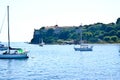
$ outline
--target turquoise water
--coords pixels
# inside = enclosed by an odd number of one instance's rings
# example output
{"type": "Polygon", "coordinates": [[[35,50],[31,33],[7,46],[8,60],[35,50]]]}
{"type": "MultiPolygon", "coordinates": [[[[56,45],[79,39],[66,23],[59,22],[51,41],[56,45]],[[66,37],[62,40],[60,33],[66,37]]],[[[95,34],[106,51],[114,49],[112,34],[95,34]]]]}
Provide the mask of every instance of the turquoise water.
{"type": "Polygon", "coordinates": [[[0,80],[120,80],[120,59],[119,46],[116,44],[101,44],[99,45],[95,44],[92,52],[84,52],[74,51],[73,47],[75,46],[73,45],[46,45],[42,47],[35,45],[23,43],[12,43],[11,45],[14,47],[21,47],[24,49],[30,50],[29,54],[28,52],[29,57],[30,58],[21,60],[9,59],[0,59],[0,80]]]}

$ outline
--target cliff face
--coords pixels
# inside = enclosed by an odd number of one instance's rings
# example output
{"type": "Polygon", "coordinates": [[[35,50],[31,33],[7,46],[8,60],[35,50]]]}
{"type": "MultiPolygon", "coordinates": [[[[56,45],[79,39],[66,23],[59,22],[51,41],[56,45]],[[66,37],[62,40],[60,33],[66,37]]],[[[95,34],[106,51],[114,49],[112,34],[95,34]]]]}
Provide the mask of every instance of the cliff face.
{"type": "Polygon", "coordinates": [[[39,43],[39,39],[40,35],[39,34],[39,30],[34,30],[33,40],[32,38],[31,43],[34,44],[38,44],[39,43]]]}
{"type": "Polygon", "coordinates": [[[41,42],[42,39],[46,44],[57,44],[55,43],[60,44],[78,44],[80,41],[80,34],[82,30],[82,41],[86,43],[119,43],[120,41],[120,18],[118,18],[116,22],[117,23],[111,23],[107,24],[99,23],[89,25],[79,26],[65,26],[59,27],[58,25],[47,27],[43,27],[38,30],[34,30],[33,40],[32,38],[31,43],[33,44],[37,44],[41,42]]]}
{"type": "Polygon", "coordinates": [[[47,44],[52,44],[61,43],[65,42],[63,43],[67,42],[65,41],[70,42],[68,41],[72,42],[70,41],[74,39],[72,39],[68,40],[68,36],[71,32],[70,33],[71,29],[73,30],[77,27],[66,26],[68,27],[57,27],[59,26],[55,27],[57,26],[53,26],[51,27],[43,27],[38,30],[34,30],[33,40],[32,38],[31,42],[32,44],[36,44],[41,43],[41,39],[42,40],[47,44]]]}

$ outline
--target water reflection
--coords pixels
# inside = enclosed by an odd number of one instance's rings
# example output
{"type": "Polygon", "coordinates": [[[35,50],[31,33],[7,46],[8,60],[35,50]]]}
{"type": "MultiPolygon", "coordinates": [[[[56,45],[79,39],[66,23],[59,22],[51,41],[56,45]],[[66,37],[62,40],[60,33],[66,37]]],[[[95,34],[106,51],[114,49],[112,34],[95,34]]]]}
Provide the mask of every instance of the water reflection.
{"type": "Polygon", "coordinates": [[[1,74],[0,80],[2,79],[4,79],[2,80],[7,79],[11,80],[16,77],[13,77],[20,73],[20,70],[26,65],[22,63],[24,63],[28,61],[25,59],[18,60],[16,59],[2,59],[4,60],[0,59],[0,65],[1,63],[0,68],[0,76],[1,74]],[[21,66],[23,67],[20,67],[21,66]]]}

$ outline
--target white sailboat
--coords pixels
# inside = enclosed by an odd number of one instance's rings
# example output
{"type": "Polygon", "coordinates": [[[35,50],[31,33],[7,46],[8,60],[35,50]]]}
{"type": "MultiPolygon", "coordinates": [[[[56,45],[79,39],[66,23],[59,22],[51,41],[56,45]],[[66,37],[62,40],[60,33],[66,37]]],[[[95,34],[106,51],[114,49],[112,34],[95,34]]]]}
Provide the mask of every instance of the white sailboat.
{"type": "Polygon", "coordinates": [[[10,45],[10,38],[9,25],[9,6],[7,6],[7,13],[8,19],[7,17],[8,21],[8,47],[6,51],[5,51],[1,54],[0,55],[0,59],[24,59],[28,58],[28,54],[27,56],[28,51],[24,51],[23,49],[19,48],[11,48],[10,45]]]}
{"type": "Polygon", "coordinates": [[[81,29],[82,25],[80,28],[80,46],[78,47],[74,47],[74,50],[77,51],[92,51],[93,49],[92,50],[93,46],[89,46],[89,45],[83,43],[82,40],[82,27],[81,29]]]}
{"type": "Polygon", "coordinates": [[[39,46],[43,46],[45,43],[44,44],[43,39],[41,39],[41,43],[39,43],[39,46]]]}

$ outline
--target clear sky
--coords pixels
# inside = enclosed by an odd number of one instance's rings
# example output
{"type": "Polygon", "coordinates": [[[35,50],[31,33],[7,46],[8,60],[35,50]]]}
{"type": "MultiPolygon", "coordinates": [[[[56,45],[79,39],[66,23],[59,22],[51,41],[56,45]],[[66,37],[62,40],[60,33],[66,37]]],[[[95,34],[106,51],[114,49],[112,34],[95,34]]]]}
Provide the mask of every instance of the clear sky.
{"type": "Polygon", "coordinates": [[[11,40],[12,42],[27,41],[29,42],[32,38],[34,29],[38,29],[42,26],[52,26],[57,24],[60,26],[77,26],[81,24],[82,23],[83,25],[88,24],[93,24],[99,22],[104,23],[108,24],[106,23],[116,22],[116,20],[119,16],[120,18],[120,9],[119,11],[120,5],[120,0],[0,0],[0,29],[2,24],[3,24],[3,26],[2,30],[0,34],[0,41],[5,42],[3,41],[7,41],[7,23],[5,19],[4,25],[3,22],[4,16],[6,13],[7,9],[7,5],[11,6],[10,7],[10,32],[11,40]]]}

